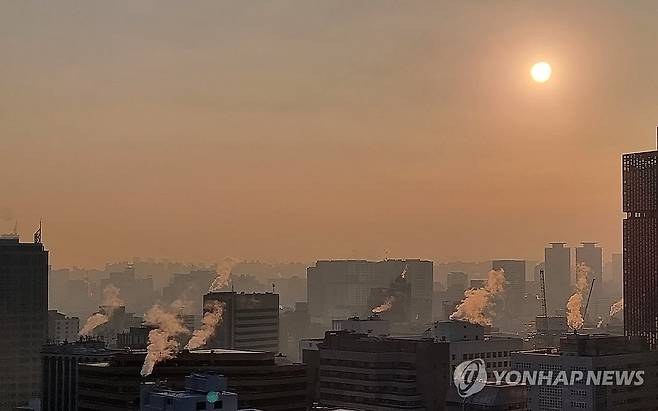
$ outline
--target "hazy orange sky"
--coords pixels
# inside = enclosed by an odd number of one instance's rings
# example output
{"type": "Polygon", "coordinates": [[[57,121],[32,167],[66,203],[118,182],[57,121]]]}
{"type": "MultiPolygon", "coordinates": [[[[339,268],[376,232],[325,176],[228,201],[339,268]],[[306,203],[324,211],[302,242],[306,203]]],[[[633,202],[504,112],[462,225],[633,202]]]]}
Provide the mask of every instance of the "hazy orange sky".
{"type": "Polygon", "coordinates": [[[654,149],[658,112],[658,2],[537,2],[341,1],[248,1],[220,2],[214,1],[108,1],[2,2],[0,8],[0,231],[11,231],[16,218],[23,240],[29,240],[41,216],[44,221],[44,236],[55,266],[89,265],[139,256],[191,261],[215,261],[225,256],[287,261],[339,257],[399,257],[424,257],[438,260],[541,257],[546,242],[599,240],[607,253],[620,251],[620,155],[624,152],[654,149]],[[533,83],[528,74],[531,65],[542,59],[553,65],[553,77],[545,84],[533,83]]]}

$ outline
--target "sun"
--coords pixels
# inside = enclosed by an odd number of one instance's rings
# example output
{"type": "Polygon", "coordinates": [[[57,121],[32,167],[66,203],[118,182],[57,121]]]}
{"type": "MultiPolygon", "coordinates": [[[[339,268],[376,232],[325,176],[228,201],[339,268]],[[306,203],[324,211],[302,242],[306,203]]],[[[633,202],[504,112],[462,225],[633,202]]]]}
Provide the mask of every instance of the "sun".
{"type": "Polygon", "coordinates": [[[542,61],[543,62],[538,62],[532,66],[531,71],[530,69],[530,74],[533,80],[540,83],[544,83],[550,79],[552,71],[550,64],[542,61]]]}

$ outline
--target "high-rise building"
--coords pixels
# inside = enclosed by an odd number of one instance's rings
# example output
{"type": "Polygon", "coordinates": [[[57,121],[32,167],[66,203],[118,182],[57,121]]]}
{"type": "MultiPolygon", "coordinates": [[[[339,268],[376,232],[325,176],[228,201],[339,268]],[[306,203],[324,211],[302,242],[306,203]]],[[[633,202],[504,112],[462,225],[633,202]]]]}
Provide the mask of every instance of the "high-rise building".
{"type": "Polygon", "coordinates": [[[14,409],[18,406],[26,404],[31,398],[39,398],[41,372],[40,351],[47,338],[48,316],[48,253],[38,239],[33,243],[20,243],[17,235],[5,235],[0,237],[0,312],[0,321],[3,335],[0,339],[0,409],[14,409]]]}
{"type": "Polygon", "coordinates": [[[592,371],[644,371],[644,382],[641,386],[601,385],[581,383],[569,386],[562,384],[548,385],[528,384],[528,411],[551,411],[566,410],[575,411],[583,409],[596,411],[615,410],[627,410],[646,411],[655,410],[658,403],[656,394],[658,363],[658,353],[648,350],[648,345],[636,337],[569,334],[560,340],[560,349],[555,348],[516,352],[512,354],[512,369],[520,372],[529,371],[551,372],[554,376],[563,370],[568,374],[573,371],[585,372],[592,371]]]}
{"type": "Polygon", "coordinates": [[[228,348],[275,352],[279,352],[279,294],[266,293],[211,292],[203,296],[204,308],[216,301],[224,304],[223,319],[216,333],[206,344],[206,348],[228,348]]]}
{"type": "Polygon", "coordinates": [[[56,310],[48,310],[48,341],[57,343],[58,342],[69,341],[71,342],[77,340],[79,328],[79,317],[69,317],[64,314],[60,313],[56,310]]]}
{"type": "Polygon", "coordinates": [[[557,242],[550,243],[551,247],[545,247],[545,281],[546,295],[548,314],[553,315],[557,313],[564,313],[567,301],[571,293],[571,249],[565,246],[566,243],[557,242]]]}
{"type": "Polygon", "coordinates": [[[407,337],[401,338],[379,337],[345,331],[330,331],[325,334],[324,341],[318,344],[318,351],[310,350],[304,357],[308,359],[315,356],[319,361],[310,361],[319,365],[318,380],[319,406],[360,410],[435,410],[444,409],[446,390],[450,384],[449,379],[449,344],[428,339],[407,337]]]}
{"type": "Polygon", "coordinates": [[[658,181],[656,168],[657,151],[624,154],[622,163],[623,177],[623,210],[626,214],[623,224],[623,257],[624,323],[626,335],[645,337],[652,348],[656,348],[658,343],[658,251],[658,237],[656,210],[658,191],[658,181]]]}
{"type": "MultiPolygon", "coordinates": [[[[430,322],[432,318],[433,262],[415,259],[399,260],[390,259],[376,262],[361,260],[345,260],[317,261],[315,266],[307,268],[307,295],[312,322],[331,326],[331,320],[355,316],[366,316],[374,306],[370,306],[369,301],[376,290],[382,299],[387,292],[402,290],[405,295],[398,297],[390,312],[404,313],[397,317],[404,317],[404,321],[419,322],[430,322]],[[404,278],[400,277],[404,271],[404,278]]],[[[385,302],[380,300],[375,306],[385,302]]]]}
{"type": "Polygon", "coordinates": [[[524,306],[525,287],[526,283],[525,278],[526,264],[524,260],[492,260],[492,270],[503,270],[506,282],[504,293],[505,315],[509,317],[512,316],[517,317],[523,314],[523,310],[518,309],[524,306]]]}
{"type": "MultiPolygon", "coordinates": [[[[583,264],[587,266],[589,270],[588,277],[588,283],[592,285],[592,280],[595,280],[588,306],[588,317],[592,318],[604,314],[602,311],[604,309],[602,301],[603,293],[603,259],[601,247],[598,247],[596,242],[582,242],[580,247],[576,247],[576,264],[583,264]]],[[[589,293],[589,284],[588,291],[589,293]]]]}

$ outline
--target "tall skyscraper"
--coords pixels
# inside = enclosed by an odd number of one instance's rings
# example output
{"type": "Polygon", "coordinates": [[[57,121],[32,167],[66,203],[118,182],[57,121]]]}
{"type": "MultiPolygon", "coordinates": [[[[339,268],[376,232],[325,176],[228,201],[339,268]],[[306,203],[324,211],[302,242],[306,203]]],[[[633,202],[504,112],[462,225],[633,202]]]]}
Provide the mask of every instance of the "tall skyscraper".
{"type": "Polygon", "coordinates": [[[0,409],[14,409],[18,406],[27,404],[29,398],[40,398],[40,389],[41,367],[40,354],[42,346],[47,340],[48,281],[48,253],[44,248],[39,239],[35,234],[35,243],[20,243],[17,234],[0,236],[0,310],[0,319],[3,335],[0,339],[0,409]]]}
{"type": "Polygon", "coordinates": [[[565,311],[566,303],[571,293],[571,248],[565,247],[566,243],[557,242],[549,244],[552,246],[545,248],[545,278],[547,306],[549,315],[565,311]]]}
{"type": "Polygon", "coordinates": [[[624,300],[624,323],[625,333],[630,336],[640,336],[646,338],[651,348],[655,349],[658,342],[658,254],[656,207],[658,191],[658,182],[656,169],[657,151],[624,154],[622,162],[623,184],[623,210],[626,214],[623,224],[623,270],[624,300]]]}
{"type": "Polygon", "coordinates": [[[603,269],[602,247],[598,247],[596,242],[582,242],[580,247],[576,247],[576,264],[585,264],[589,269],[588,281],[591,285],[592,280],[595,279],[594,288],[592,289],[590,301],[588,309],[588,317],[592,318],[602,314],[601,298],[603,294],[603,281],[602,277],[603,269]]]}
{"type": "Polygon", "coordinates": [[[509,316],[517,316],[523,313],[519,308],[523,307],[525,291],[525,260],[492,260],[492,270],[504,270],[505,279],[507,283],[505,286],[505,313],[509,316]]]}

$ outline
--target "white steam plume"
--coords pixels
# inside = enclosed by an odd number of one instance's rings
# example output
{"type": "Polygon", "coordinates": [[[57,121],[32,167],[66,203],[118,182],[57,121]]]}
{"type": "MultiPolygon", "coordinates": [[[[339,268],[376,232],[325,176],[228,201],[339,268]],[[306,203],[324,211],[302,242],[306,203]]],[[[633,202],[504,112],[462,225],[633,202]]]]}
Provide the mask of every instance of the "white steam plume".
{"type": "Polygon", "coordinates": [[[450,317],[450,319],[464,320],[474,324],[487,325],[491,325],[495,312],[494,310],[497,297],[503,292],[506,282],[503,269],[489,271],[488,275],[487,282],[484,288],[466,290],[464,293],[465,298],[462,301],[456,308],[455,312],[450,317]]]}
{"type": "Polygon", "coordinates": [[[618,313],[623,310],[624,306],[624,302],[623,298],[618,301],[612,304],[610,308],[610,311],[609,316],[612,317],[616,315],[618,313]]]}
{"type": "Polygon", "coordinates": [[[209,338],[213,336],[218,325],[221,323],[225,304],[222,302],[213,301],[206,304],[201,327],[193,332],[192,338],[188,342],[185,347],[186,349],[193,350],[204,346],[207,342],[209,338]]]}
{"type": "MultiPolygon", "coordinates": [[[[395,302],[395,296],[389,294],[386,298],[384,303],[372,309],[371,312],[377,314],[389,311],[393,306],[395,302]]],[[[408,270],[408,266],[406,263],[403,270],[400,274],[399,278],[406,281],[406,277],[408,270]]]]}
{"type": "Polygon", "coordinates": [[[586,264],[580,262],[576,269],[576,289],[573,295],[569,299],[566,306],[567,310],[567,320],[569,327],[575,330],[582,328],[584,322],[582,310],[583,306],[583,297],[588,285],[588,276],[590,269],[586,264]]]}
{"type": "Polygon", "coordinates": [[[388,296],[383,304],[380,305],[372,309],[372,313],[382,313],[388,311],[392,308],[393,304],[395,301],[395,297],[393,296],[388,296]]]}
{"type": "Polygon", "coordinates": [[[84,325],[78,334],[81,336],[86,336],[90,335],[93,330],[99,326],[108,322],[110,317],[102,313],[98,312],[91,315],[86,321],[84,325]]]}
{"type": "Polygon", "coordinates": [[[215,292],[220,290],[228,285],[230,279],[232,267],[236,264],[237,260],[227,256],[218,268],[218,274],[211,284],[209,288],[209,292],[215,292]]]}
{"type": "Polygon", "coordinates": [[[178,352],[179,348],[179,344],[175,337],[189,333],[189,331],[175,314],[168,312],[158,305],[154,305],[144,316],[144,324],[157,327],[149,332],[149,343],[147,347],[147,352],[141,372],[141,376],[147,376],[151,374],[156,364],[162,361],[173,358],[178,352]]]}
{"type": "Polygon", "coordinates": [[[120,291],[116,286],[110,284],[103,289],[103,299],[101,305],[101,311],[92,314],[86,321],[84,325],[78,334],[82,336],[90,335],[94,329],[103,324],[109,322],[116,308],[124,305],[123,300],[119,297],[120,291]]]}

